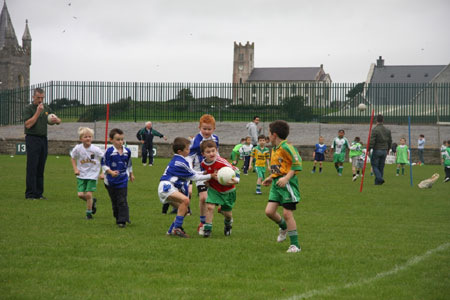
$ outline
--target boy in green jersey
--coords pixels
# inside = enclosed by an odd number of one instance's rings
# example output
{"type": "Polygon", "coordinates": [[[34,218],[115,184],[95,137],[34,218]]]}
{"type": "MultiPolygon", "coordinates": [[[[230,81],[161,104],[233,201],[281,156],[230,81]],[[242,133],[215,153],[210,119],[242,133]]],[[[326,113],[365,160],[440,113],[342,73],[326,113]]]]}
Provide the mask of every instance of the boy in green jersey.
{"type": "Polygon", "coordinates": [[[242,146],[245,142],[246,139],[245,138],[241,138],[240,143],[234,146],[234,147],[231,153],[230,157],[233,166],[236,166],[239,160],[240,155],[239,151],[242,146]]]}
{"type": "Polygon", "coordinates": [[[349,156],[352,162],[352,180],[355,181],[359,177],[360,171],[363,167],[364,161],[363,162],[363,157],[362,144],[359,137],[355,137],[355,138],[350,147],[350,149],[349,156]]]}
{"type": "Polygon", "coordinates": [[[409,164],[410,154],[410,152],[407,145],[406,144],[406,139],[401,137],[400,141],[400,145],[397,146],[395,156],[395,160],[397,164],[396,175],[397,176],[399,176],[400,170],[400,166],[402,170],[402,175],[404,175],[405,165],[405,164],[409,164]]]}
{"type": "Polygon", "coordinates": [[[444,165],[445,177],[444,182],[449,182],[450,180],[450,140],[447,140],[446,143],[446,147],[445,151],[442,151],[442,156],[444,161],[444,165]]]}
{"type": "Polygon", "coordinates": [[[343,170],[343,164],[345,160],[346,152],[349,148],[349,144],[348,139],[344,137],[345,133],[346,132],[342,129],[338,131],[338,137],[335,138],[331,146],[333,155],[333,160],[334,164],[339,176],[342,176],[343,170]]]}
{"type": "Polygon", "coordinates": [[[265,147],[266,141],[264,134],[263,135],[258,136],[258,145],[252,149],[251,155],[250,162],[249,170],[253,168],[252,162],[255,161],[255,167],[258,178],[256,188],[256,194],[262,194],[261,189],[261,184],[265,177],[266,169],[266,165],[270,168],[270,163],[269,159],[270,157],[270,153],[269,148],[265,147]]]}
{"type": "Polygon", "coordinates": [[[281,242],[285,240],[287,235],[289,235],[290,241],[290,246],[287,251],[289,253],[295,253],[301,251],[298,241],[298,236],[296,222],[294,217],[294,213],[297,204],[300,200],[300,194],[298,182],[297,173],[302,170],[302,160],[298,152],[286,139],[289,134],[289,126],[287,122],[279,120],[269,124],[270,141],[273,146],[271,155],[270,166],[271,175],[262,182],[262,185],[267,186],[271,185],[268,201],[265,212],[267,216],[279,226],[279,234],[276,242],[281,242]],[[279,206],[283,206],[283,218],[277,211],[279,206]]]}

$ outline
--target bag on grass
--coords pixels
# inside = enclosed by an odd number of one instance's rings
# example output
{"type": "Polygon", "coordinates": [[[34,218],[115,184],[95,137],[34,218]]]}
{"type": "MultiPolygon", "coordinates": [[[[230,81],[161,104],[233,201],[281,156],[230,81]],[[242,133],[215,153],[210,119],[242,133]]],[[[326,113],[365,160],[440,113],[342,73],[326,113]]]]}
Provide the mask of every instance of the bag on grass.
{"type": "Polygon", "coordinates": [[[438,180],[440,174],[436,173],[434,174],[433,174],[431,178],[421,181],[418,185],[418,187],[422,189],[427,188],[431,188],[434,183],[438,180]]]}

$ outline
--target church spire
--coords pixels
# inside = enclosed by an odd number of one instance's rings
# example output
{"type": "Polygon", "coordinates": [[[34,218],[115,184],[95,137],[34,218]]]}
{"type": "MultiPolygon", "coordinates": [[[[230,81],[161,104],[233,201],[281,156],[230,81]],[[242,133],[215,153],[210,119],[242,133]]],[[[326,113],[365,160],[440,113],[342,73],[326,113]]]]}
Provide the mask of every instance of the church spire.
{"type": "Polygon", "coordinates": [[[0,49],[6,46],[18,46],[18,42],[7,7],[6,2],[5,0],[0,16],[0,49]]]}

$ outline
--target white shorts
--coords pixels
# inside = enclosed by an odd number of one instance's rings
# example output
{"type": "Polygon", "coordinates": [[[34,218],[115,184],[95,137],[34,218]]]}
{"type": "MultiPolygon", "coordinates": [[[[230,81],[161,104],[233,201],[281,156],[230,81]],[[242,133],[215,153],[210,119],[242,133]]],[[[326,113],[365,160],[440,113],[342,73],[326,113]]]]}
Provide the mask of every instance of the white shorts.
{"type": "Polygon", "coordinates": [[[166,204],[164,203],[168,203],[167,199],[169,196],[175,192],[179,191],[173,184],[172,182],[168,181],[161,181],[158,187],[158,195],[161,203],[166,204]]]}
{"type": "Polygon", "coordinates": [[[364,164],[364,160],[360,158],[355,157],[353,158],[352,159],[352,166],[356,168],[362,169],[364,164]]]}

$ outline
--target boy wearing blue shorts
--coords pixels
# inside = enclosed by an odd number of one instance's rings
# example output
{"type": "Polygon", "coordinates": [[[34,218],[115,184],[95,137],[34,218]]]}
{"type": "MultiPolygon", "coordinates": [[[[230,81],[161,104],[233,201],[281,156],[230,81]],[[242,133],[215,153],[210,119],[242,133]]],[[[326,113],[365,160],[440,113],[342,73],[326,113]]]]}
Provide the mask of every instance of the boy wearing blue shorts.
{"type": "Polygon", "coordinates": [[[258,176],[256,188],[256,194],[262,194],[261,189],[261,184],[265,177],[266,169],[266,165],[270,168],[270,163],[269,159],[270,157],[270,153],[269,148],[265,147],[266,141],[264,134],[263,135],[258,136],[258,145],[252,149],[250,161],[249,166],[249,170],[252,169],[253,165],[252,163],[254,162],[257,175],[258,176]]]}
{"type": "Polygon", "coordinates": [[[97,184],[97,180],[100,171],[101,165],[100,161],[103,156],[103,151],[99,148],[91,144],[94,133],[92,129],[85,127],[80,127],[78,132],[81,143],[75,146],[70,153],[72,166],[74,173],[77,177],[77,187],[78,197],[86,202],[86,219],[89,220],[93,219],[92,215],[96,213],[96,198],[93,198],[93,194],[96,190],[97,184]]]}
{"type": "Polygon", "coordinates": [[[311,173],[315,173],[316,169],[316,164],[319,163],[319,173],[323,173],[322,172],[323,161],[325,160],[325,154],[327,150],[327,146],[324,143],[324,139],[321,135],[319,138],[319,143],[318,143],[315,145],[315,149],[313,153],[314,164],[313,169],[311,172],[311,173]]]}
{"type": "Polygon", "coordinates": [[[269,124],[270,140],[273,146],[272,150],[270,164],[271,175],[261,183],[265,186],[271,185],[269,200],[265,212],[267,216],[279,226],[279,234],[276,242],[281,242],[285,240],[287,235],[289,235],[290,241],[290,246],[287,251],[289,253],[295,253],[301,251],[298,241],[298,236],[296,224],[293,213],[297,204],[300,200],[300,195],[298,181],[296,174],[302,170],[302,160],[298,152],[286,139],[289,134],[289,126],[287,122],[279,120],[269,124]],[[280,205],[283,207],[283,217],[276,211],[280,205]]]}

